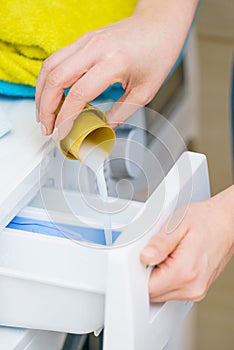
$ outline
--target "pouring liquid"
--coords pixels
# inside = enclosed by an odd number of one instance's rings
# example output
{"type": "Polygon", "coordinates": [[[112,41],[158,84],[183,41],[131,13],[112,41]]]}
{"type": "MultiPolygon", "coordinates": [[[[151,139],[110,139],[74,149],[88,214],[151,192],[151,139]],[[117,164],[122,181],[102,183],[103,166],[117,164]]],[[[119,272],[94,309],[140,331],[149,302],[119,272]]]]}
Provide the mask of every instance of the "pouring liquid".
{"type": "Polygon", "coordinates": [[[111,217],[108,213],[108,194],[106,182],[104,172],[104,162],[107,156],[106,152],[99,147],[95,144],[87,140],[84,140],[80,148],[79,152],[79,156],[82,163],[89,167],[93,171],[96,176],[97,182],[97,186],[100,197],[103,202],[104,222],[104,231],[106,243],[107,247],[108,246],[112,245],[112,236],[111,221],[111,217]]]}

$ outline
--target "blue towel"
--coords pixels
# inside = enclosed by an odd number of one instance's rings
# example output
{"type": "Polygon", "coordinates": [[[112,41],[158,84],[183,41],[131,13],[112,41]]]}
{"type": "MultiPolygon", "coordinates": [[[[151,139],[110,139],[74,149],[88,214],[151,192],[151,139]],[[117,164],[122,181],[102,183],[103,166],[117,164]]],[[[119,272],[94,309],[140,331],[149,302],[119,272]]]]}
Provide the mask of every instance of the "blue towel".
{"type": "MultiPolygon", "coordinates": [[[[6,96],[19,97],[30,98],[34,98],[35,96],[35,87],[28,85],[10,83],[5,81],[0,80],[0,95],[6,96]]],[[[99,101],[101,100],[105,100],[109,99],[113,101],[116,101],[123,95],[124,91],[121,84],[117,83],[109,87],[102,93],[98,99],[99,101]]]]}
{"type": "MultiPolygon", "coordinates": [[[[86,227],[56,223],[50,222],[48,221],[38,220],[21,217],[16,216],[8,225],[7,228],[18,230],[22,230],[27,232],[31,232],[39,234],[57,237],[78,241],[97,243],[97,244],[106,245],[104,231],[103,229],[94,228],[90,227],[86,227]]],[[[121,233],[118,231],[112,231],[112,237],[113,243],[121,233]]]]}
{"type": "Polygon", "coordinates": [[[8,96],[19,97],[34,98],[35,94],[35,87],[29,86],[31,85],[15,84],[0,80],[0,95],[8,96]]]}

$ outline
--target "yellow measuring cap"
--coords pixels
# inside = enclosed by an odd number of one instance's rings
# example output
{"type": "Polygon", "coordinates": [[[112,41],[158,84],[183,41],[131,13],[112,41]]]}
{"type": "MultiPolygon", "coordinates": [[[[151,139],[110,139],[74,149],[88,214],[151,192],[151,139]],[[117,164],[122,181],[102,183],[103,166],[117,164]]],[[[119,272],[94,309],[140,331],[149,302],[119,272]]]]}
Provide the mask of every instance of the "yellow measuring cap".
{"type": "Polygon", "coordinates": [[[58,146],[60,150],[65,157],[69,159],[76,160],[80,159],[79,153],[81,146],[84,141],[87,141],[94,145],[94,147],[98,147],[106,154],[106,158],[111,152],[115,144],[116,136],[114,130],[108,125],[105,113],[98,109],[90,105],[86,105],[82,111],[77,117],[70,132],[63,140],[59,141],[58,146]]]}

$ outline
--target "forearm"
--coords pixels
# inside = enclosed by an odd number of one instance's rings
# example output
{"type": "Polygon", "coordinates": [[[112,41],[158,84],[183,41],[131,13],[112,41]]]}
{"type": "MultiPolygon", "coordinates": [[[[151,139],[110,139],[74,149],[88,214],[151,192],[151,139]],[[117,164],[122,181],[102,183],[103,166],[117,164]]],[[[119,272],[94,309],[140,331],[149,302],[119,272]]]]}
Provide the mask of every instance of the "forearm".
{"type": "Polygon", "coordinates": [[[152,30],[154,29],[153,23],[164,23],[165,38],[170,37],[171,46],[180,51],[185,41],[192,24],[195,15],[199,0],[167,0],[169,1],[161,0],[139,0],[134,12],[132,16],[137,16],[141,18],[145,18],[152,23],[152,30]]]}
{"type": "Polygon", "coordinates": [[[144,13],[150,14],[151,13],[153,17],[159,13],[167,13],[169,17],[170,16],[176,17],[178,14],[182,19],[184,16],[189,20],[187,21],[192,20],[196,10],[199,0],[167,0],[169,1],[161,0],[139,0],[135,8],[134,13],[139,13],[140,15],[144,13]]]}

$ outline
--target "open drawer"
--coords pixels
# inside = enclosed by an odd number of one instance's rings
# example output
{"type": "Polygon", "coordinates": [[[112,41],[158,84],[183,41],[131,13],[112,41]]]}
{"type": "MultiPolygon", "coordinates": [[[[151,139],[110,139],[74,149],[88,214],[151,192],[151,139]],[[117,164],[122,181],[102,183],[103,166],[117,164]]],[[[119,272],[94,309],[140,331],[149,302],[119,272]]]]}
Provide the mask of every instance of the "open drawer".
{"type": "Polygon", "coordinates": [[[52,224],[53,228],[57,233],[43,232],[34,227],[33,231],[14,227],[14,220],[1,232],[0,239],[0,324],[29,328],[78,333],[98,332],[105,326],[104,341],[104,349],[112,349],[141,350],[147,343],[147,349],[163,349],[178,325],[191,307],[191,303],[183,302],[173,302],[151,305],[148,296],[148,281],[150,270],[141,265],[139,258],[140,252],[151,236],[157,232],[167,217],[178,205],[207,198],[210,194],[205,156],[185,152],[161,184],[144,204],[132,201],[125,204],[125,200],[120,200],[123,210],[117,211],[112,218],[115,242],[112,248],[105,248],[102,226],[101,214],[96,212],[90,204],[98,199],[94,196],[83,196],[67,190],[62,193],[66,200],[61,201],[61,194],[57,189],[49,188],[42,189],[26,208],[18,213],[16,220],[23,220],[22,227],[36,223],[44,226],[52,224]],[[71,210],[74,200],[80,213],[71,210]],[[69,206],[65,206],[68,200],[69,206]]]}
{"type": "MultiPolygon", "coordinates": [[[[66,195],[72,205],[74,200],[80,214],[75,216],[65,210],[61,212],[60,192],[55,189],[44,188],[32,202],[30,206],[25,207],[3,231],[0,236],[0,272],[1,286],[0,290],[1,308],[0,323],[13,326],[78,333],[86,333],[100,329],[104,324],[104,309],[109,249],[105,249],[105,238],[101,220],[94,217],[98,213],[90,207],[91,203],[97,200],[96,196],[86,196],[84,201],[83,195],[67,190],[66,195]],[[43,203],[41,199],[48,200],[48,205],[54,207],[54,210],[42,207],[43,203]],[[86,201],[89,197],[89,207],[86,201]]],[[[124,211],[116,214],[113,223],[113,240],[116,240],[120,233],[142,208],[142,204],[132,202],[127,205],[124,211]]]]}
{"type": "Polygon", "coordinates": [[[178,205],[209,198],[209,184],[206,158],[202,155],[185,152],[145,203],[131,201],[117,200],[117,206],[112,217],[115,243],[111,248],[105,248],[102,228],[103,216],[96,208],[97,197],[92,195],[79,195],[72,177],[74,173],[73,168],[77,162],[66,162],[64,168],[65,188],[61,189],[60,164],[54,150],[54,145],[40,135],[38,127],[32,118],[34,105],[29,101],[13,103],[17,111],[8,114],[13,126],[13,132],[0,140],[0,149],[8,151],[0,154],[1,165],[3,170],[0,175],[0,315],[0,324],[4,325],[53,331],[77,333],[98,332],[104,327],[104,350],[143,350],[162,350],[191,306],[191,302],[174,302],[150,305],[148,293],[148,281],[151,270],[140,263],[139,255],[142,249],[178,205]]]}

